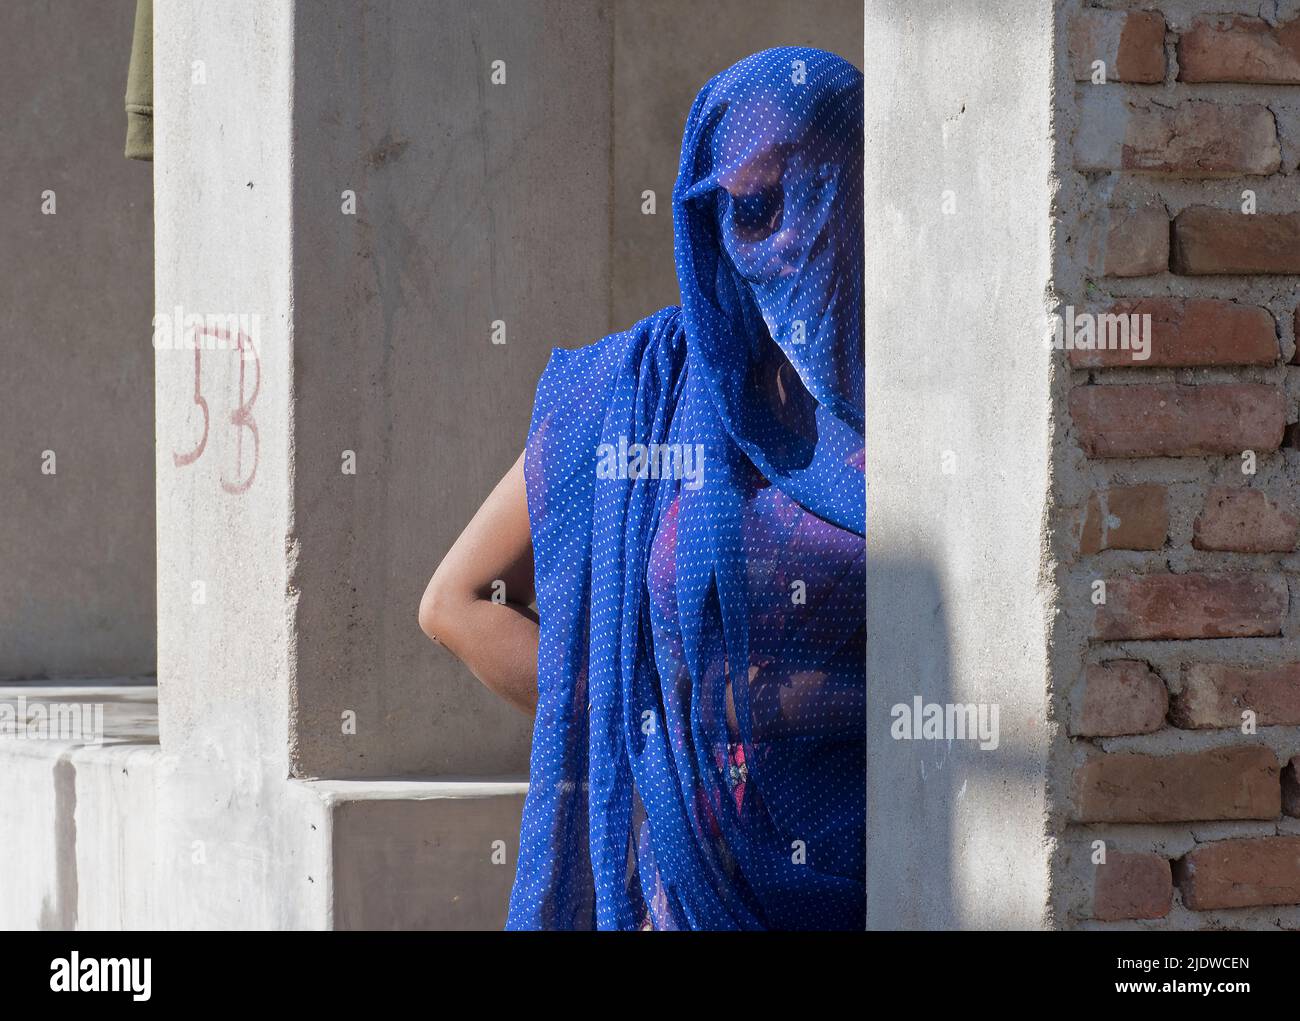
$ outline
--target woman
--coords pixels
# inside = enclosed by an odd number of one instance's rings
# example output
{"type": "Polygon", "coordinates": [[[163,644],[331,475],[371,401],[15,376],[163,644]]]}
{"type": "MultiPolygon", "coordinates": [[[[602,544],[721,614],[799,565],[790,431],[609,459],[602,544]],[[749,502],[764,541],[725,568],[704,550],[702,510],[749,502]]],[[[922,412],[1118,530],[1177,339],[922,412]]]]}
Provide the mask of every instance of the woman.
{"type": "Polygon", "coordinates": [[[862,291],[862,75],[845,60],[819,50],[780,47],[748,57],[706,84],[689,113],[673,200],[676,259],[682,302],[586,348],[554,351],[539,383],[526,449],[435,572],[421,607],[421,624],[494,691],[536,717],[519,861],[508,919],[509,928],[704,929],[862,928],[865,920],[864,535],[862,291]],[[503,582],[507,602],[492,601],[503,582]]]}

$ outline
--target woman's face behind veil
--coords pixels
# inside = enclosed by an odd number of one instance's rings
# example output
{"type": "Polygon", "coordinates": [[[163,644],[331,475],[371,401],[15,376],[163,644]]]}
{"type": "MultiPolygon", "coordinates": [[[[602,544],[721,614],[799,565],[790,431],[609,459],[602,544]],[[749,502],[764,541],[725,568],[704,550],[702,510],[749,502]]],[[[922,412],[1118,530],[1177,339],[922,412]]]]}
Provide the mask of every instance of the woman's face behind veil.
{"type": "Polygon", "coordinates": [[[826,257],[834,252],[830,223],[841,166],[834,161],[819,158],[829,154],[821,143],[803,146],[778,143],[766,146],[733,169],[719,176],[718,217],[721,244],[737,274],[745,281],[770,338],[776,342],[755,367],[755,383],[767,396],[770,404],[789,430],[806,436],[814,432],[812,399],[784,351],[807,346],[809,327],[818,328],[831,304],[835,286],[832,260],[826,257]]]}
{"type": "MultiPolygon", "coordinates": [[[[823,145],[799,146],[779,143],[764,147],[739,166],[720,175],[721,191],[719,209],[721,241],[735,269],[751,286],[767,318],[770,311],[792,311],[798,289],[783,285],[811,269],[810,252],[830,252],[829,221],[841,167],[836,162],[817,158],[827,154],[823,145]]],[[[821,307],[828,305],[824,290],[811,304],[821,307]]],[[[788,318],[770,315],[777,324],[788,329],[788,318]]],[[[809,302],[806,293],[801,304],[809,302]]]]}
{"type": "Polygon", "coordinates": [[[830,94],[811,110],[793,109],[784,97],[763,94],[729,102],[710,140],[711,162],[717,173],[716,211],[719,242],[733,270],[744,283],[769,334],[817,399],[845,421],[859,421],[863,380],[859,367],[861,243],[861,146],[855,132],[844,130],[859,92],[851,89],[849,94],[830,94]]]}
{"type": "Polygon", "coordinates": [[[715,77],[699,94],[687,123],[674,199],[675,249],[688,354],[687,383],[699,393],[695,430],[709,443],[712,419],[764,478],[822,517],[861,535],[864,512],[860,501],[865,389],[862,337],[862,75],[851,63],[824,51],[786,46],[754,55],[715,77]]]}

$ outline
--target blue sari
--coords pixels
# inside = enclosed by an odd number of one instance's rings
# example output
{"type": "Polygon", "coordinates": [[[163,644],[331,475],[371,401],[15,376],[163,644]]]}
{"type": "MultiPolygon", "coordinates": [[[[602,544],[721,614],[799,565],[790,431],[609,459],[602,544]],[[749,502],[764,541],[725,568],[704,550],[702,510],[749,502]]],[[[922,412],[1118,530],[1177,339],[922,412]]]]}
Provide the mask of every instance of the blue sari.
{"type": "Polygon", "coordinates": [[[787,47],[757,53],[715,77],[701,90],[688,117],[673,200],[676,263],[682,302],[585,348],[554,350],[539,383],[524,459],[541,631],[537,711],[509,929],[855,929],[865,924],[864,380],[862,334],[862,73],[823,50],[787,47]]]}

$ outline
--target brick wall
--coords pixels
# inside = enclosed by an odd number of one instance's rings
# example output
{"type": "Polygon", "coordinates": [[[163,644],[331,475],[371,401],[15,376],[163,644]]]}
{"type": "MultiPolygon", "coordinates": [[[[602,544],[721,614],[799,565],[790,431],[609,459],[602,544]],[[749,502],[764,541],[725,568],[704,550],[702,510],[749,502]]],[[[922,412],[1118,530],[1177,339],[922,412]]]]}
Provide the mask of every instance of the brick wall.
{"type": "Polygon", "coordinates": [[[1054,695],[1061,732],[1054,781],[1060,834],[1055,906],[1062,925],[1100,926],[1300,928],[1300,451],[1296,451],[1300,362],[1296,348],[1300,268],[1300,5],[1293,3],[1109,2],[1069,6],[1068,48],[1058,80],[1073,91],[1062,103],[1059,300],[1081,312],[1150,315],[1150,356],[1138,360],[1134,350],[1072,350],[1062,356],[1055,551],[1061,610],[1055,629],[1054,695]]]}

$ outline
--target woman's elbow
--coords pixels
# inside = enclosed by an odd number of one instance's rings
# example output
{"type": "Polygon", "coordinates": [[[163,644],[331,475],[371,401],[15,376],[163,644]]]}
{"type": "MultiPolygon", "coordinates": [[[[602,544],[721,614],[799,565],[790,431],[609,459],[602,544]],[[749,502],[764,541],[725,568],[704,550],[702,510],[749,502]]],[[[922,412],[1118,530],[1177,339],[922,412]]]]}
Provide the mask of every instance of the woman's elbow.
{"type": "Polygon", "coordinates": [[[455,617],[452,608],[456,602],[446,587],[435,573],[426,588],[419,603],[418,614],[419,627],[428,638],[440,643],[445,639],[455,617]]]}

